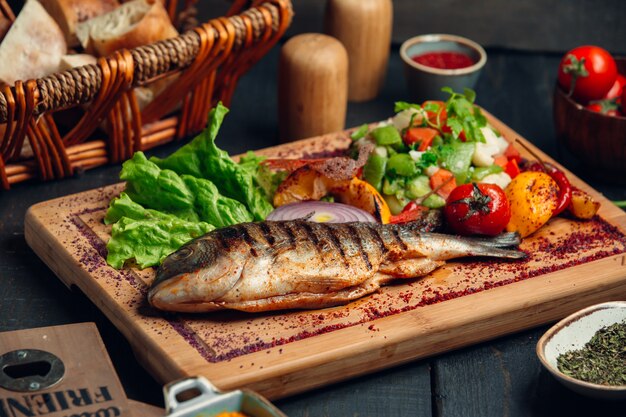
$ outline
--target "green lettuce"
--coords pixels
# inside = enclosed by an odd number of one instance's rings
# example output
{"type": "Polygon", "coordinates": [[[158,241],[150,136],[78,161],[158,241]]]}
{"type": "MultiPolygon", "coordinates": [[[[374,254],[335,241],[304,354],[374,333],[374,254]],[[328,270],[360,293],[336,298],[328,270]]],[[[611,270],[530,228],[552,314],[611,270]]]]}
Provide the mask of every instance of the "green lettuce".
{"type": "Polygon", "coordinates": [[[209,115],[209,125],[205,132],[170,156],[163,159],[155,158],[148,160],[142,152],[138,152],[122,166],[120,178],[126,181],[126,189],[119,197],[112,200],[105,217],[105,223],[112,225],[111,238],[107,244],[108,253],[107,262],[115,268],[121,268],[127,260],[133,260],[141,268],[159,265],[163,259],[185,243],[218,227],[264,219],[273,208],[270,201],[285,173],[276,174],[261,162],[266,158],[250,152],[235,163],[226,152],[215,147],[215,138],[224,117],[228,110],[220,104],[209,115]]]}
{"type": "Polygon", "coordinates": [[[155,220],[176,218],[176,216],[155,210],[147,209],[135,202],[123,191],[119,196],[111,201],[104,220],[105,224],[112,224],[118,222],[123,217],[125,217],[136,220],[147,220],[151,219],[155,220]]]}
{"type": "Polygon", "coordinates": [[[255,220],[263,220],[273,209],[267,194],[259,185],[256,179],[257,170],[252,168],[246,163],[238,164],[230,158],[227,152],[218,148],[215,144],[215,140],[224,117],[229,110],[219,102],[216,107],[210,111],[208,128],[201,134],[169,156],[163,159],[154,157],[150,160],[163,169],[171,170],[181,175],[185,174],[200,178],[205,178],[216,184],[220,193],[244,204],[252,214],[255,220]]]}
{"type": "Polygon", "coordinates": [[[257,155],[252,151],[248,151],[245,155],[240,158],[239,163],[240,167],[248,172],[253,178],[256,184],[264,193],[267,200],[271,202],[273,197],[276,192],[278,187],[286,178],[290,173],[287,171],[274,171],[267,165],[261,163],[266,159],[266,157],[257,155]]]}
{"type": "Polygon", "coordinates": [[[133,259],[142,268],[158,265],[168,255],[176,250],[185,243],[214,229],[214,225],[204,222],[191,222],[178,218],[174,215],[146,208],[133,201],[126,193],[122,192],[119,197],[112,200],[105,218],[105,224],[113,224],[112,235],[107,244],[107,263],[116,268],[121,268],[126,260],[133,259]]]}
{"type": "Polygon", "coordinates": [[[216,186],[209,180],[188,175],[180,175],[173,171],[159,168],[156,164],[148,160],[142,152],[136,152],[132,159],[124,162],[120,178],[127,181],[126,192],[133,201],[145,207],[163,212],[172,214],[181,219],[193,222],[204,221],[216,227],[225,227],[233,224],[252,221],[252,216],[243,204],[231,198],[226,197],[220,194],[216,186]]]}
{"type": "Polygon", "coordinates": [[[127,260],[134,259],[137,265],[141,268],[159,265],[165,257],[177,250],[184,244],[193,239],[203,235],[214,229],[214,226],[204,222],[191,222],[171,216],[167,216],[156,219],[152,218],[140,220],[122,216],[112,227],[111,238],[107,244],[107,263],[115,268],[122,268],[127,260]]]}

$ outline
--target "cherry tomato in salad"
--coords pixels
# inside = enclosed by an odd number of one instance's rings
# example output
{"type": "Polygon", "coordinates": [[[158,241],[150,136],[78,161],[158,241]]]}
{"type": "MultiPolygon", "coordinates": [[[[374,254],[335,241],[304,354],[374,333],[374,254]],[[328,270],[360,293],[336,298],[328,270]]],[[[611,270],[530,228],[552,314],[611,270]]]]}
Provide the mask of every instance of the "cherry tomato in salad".
{"type": "Polygon", "coordinates": [[[560,63],[558,70],[558,83],[563,89],[573,95],[575,99],[585,102],[601,99],[606,95],[616,81],[617,75],[617,67],[614,59],[609,52],[597,46],[586,45],[575,48],[565,54],[560,63]]]}
{"type": "Polygon", "coordinates": [[[498,185],[482,183],[469,183],[458,186],[454,189],[448,198],[444,209],[444,213],[448,226],[456,233],[463,235],[471,235],[476,234],[494,236],[502,232],[510,220],[511,214],[509,203],[503,190],[498,185]]]}
{"type": "Polygon", "coordinates": [[[414,201],[412,201],[407,204],[399,214],[391,216],[389,222],[393,224],[405,223],[417,220],[423,216],[429,209],[426,207],[419,205],[414,201]]]}

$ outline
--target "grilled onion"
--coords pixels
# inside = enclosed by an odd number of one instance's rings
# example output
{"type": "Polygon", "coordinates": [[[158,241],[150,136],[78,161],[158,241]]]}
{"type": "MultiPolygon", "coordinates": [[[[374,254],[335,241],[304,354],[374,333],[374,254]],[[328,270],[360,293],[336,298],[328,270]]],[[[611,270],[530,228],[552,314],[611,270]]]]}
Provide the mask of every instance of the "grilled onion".
{"type": "Polygon", "coordinates": [[[293,220],[300,219],[322,223],[369,222],[376,222],[376,219],[369,213],[356,207],[340,203],[335,203],[320,201],[306,201],[287,204],[278,207],[267,216],[266,220],[276,221],[285,220],[293,220]]]}

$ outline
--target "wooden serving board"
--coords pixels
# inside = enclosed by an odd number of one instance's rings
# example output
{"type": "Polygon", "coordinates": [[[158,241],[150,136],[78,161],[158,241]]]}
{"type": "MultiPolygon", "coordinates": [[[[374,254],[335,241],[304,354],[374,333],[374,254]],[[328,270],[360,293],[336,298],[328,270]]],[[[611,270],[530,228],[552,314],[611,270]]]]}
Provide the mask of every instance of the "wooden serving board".
{"type": "MultiPolygon", "coordinates": [[[[384,288],[379,292],[344,306],[314,311],[297,311],[250,314],[234,312],[198,315],[161,313],[151,308],[144,299],[154,270],[113,269],[106,264],[104,256],[108,230],[102,222],[109,200],[123,190],[122,183],[38,204],[30,208],[26,216],[25,233],[28,243],[67,286],[77,286],[99,307],[130,341],[138,359],[161,382],[197,375],[204,375],[223,391],[246,386],[270,398],[282,397],[345,379],[557,320],[581,308],[595,303],[626,298],[626,214],[572,174],[565,171],[574,185],[591,193],[602,205],[599,218],[584,223],[557,217],[521,245],[531,255],[527,261],[497,262],[476,259],[450,263],[423,279],[402,281],[384,288]]],[[[350,142],[342,133],[318,137],[259,151],[266,156],[297,157],[305,153],[343,148],[350,142]]],[[[489,114],[491,124],[510,140],[521,137],[489,114]]],[[[524,140],[545,160],[551,159],[524,140]]]]}

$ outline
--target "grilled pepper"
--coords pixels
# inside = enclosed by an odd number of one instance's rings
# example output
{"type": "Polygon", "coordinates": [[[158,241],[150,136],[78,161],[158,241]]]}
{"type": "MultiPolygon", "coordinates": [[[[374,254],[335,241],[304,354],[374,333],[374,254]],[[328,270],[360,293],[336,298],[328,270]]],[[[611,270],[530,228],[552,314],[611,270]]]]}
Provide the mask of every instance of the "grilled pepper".
{"type": "Polygon", "coordinates": [[[511,214],[510,220],[506,227],[507,231],[520,233],[523,238],[533,233],[546,223],[552,216],[559,202],[559,188],[555,180],[549,175],[544,172],[532,171],[526,171],[516,176],[506,188],[505,192],[510,204],[511,214]]]}

